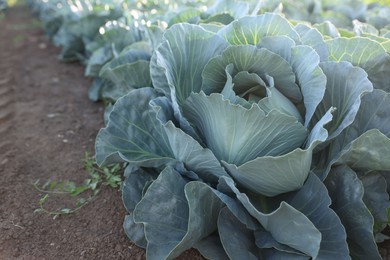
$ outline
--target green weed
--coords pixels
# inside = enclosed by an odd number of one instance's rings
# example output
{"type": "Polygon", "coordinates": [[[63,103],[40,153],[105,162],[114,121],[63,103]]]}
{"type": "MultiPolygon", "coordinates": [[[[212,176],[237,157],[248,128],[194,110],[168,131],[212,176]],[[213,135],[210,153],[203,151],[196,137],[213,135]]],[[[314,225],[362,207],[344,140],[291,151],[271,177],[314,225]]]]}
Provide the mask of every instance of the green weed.
{"type": "Polygon", "coordinates": [[[89,178],[85,179],[81,185],[77,185],[75,182],[68,180],[63,181],[51,180],[47,180],[44,182],[38,179],[32,184],[36,190],[42,193],[42,195],[39,200],[39,207],[33,212],[42,212],[51,215],[55,220],[58,216],[62,215],[74,213],[95,199],[99,193],[102,186],[108,186],[114,188],[120,188],[122,184],[122,173],[125,165],[117,164],[100,168],[96,165],[95,158],[88,153],[87,152],[82,160],[86,169],[89,174],[89,178]],[[47,203],[52,196],[63,196],[63,200],[71,198],[74,203],[74,207],[61,207],[55,210],[46,207],[47,203]]]}

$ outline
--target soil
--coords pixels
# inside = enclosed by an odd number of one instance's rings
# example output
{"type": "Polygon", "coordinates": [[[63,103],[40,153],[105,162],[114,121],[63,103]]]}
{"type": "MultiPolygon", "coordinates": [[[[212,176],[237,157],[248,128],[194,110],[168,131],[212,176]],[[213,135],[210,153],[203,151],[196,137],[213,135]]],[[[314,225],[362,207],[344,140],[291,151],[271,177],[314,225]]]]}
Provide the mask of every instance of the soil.
{"type": "MultiPolygon", "coordinates": [[[[68,64],[62,63],[57,59],[58,49],[47,42],[37,20],[33,18],[28,8],[22,5],[10,8],[0,20],[0,181],[0,259],[145,259],[145,252],[131,243],[123,232],[122,223],[126,213],[121,200],[120,190],[107,187],[103,188],[95,200],[73,214],[61,216],[54,220],[52,216],[44,213],[33,213],[39,206],[39,200],[44,195],[33,187],[32,183],[38,180],[70,180],[80,184],[89,176],[81,160],[86,152],[94,153],[94,142],[96,134],[103,125],[103,104],[90,102],[87,97],[87,91],[91,81],[83,76],[83,67],[77,63],[68,64]]],[[[196,250],[188,250],[177,259],[203,259],[196,250]]],[[[60,199],[50,206],[56,207],[65,202],[60,199]]]]}

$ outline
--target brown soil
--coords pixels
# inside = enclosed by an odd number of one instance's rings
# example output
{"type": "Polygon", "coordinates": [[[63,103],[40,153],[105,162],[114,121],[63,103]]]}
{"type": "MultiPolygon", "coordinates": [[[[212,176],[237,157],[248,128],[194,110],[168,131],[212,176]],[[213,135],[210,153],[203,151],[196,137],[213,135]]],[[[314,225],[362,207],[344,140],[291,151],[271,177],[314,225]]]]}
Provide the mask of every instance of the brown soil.
{"type": "MultiPolygon", "coordinates": [[[[42,195],[31,184],[37,180],[70,180],[80,183],[89,176],[81,161],[86,151],[94,153],[94,140],[98,130],[103,126],[103,105],[94,103],[87,99],[87,90],[91,81],[83,77],[83,67],[79,64],[61,64],[56,57],[60,50],[46,41],[42,31],[26,6],[19,6],[8,9],[5,18],[0,18],[0,202],[0,259],[145,259],[144,250],[136,247],[127,238],[122,228],[122,222],[126,213],[122,204],[120,190],[105,187],[94,201],[75,213],[54,219],[45,213],[33,213],[39,206],[38,202],[42,195]]],[[[188,250],[179,259],[201,259],[200,254],[194,250],[188,250]]],[[[59,206],[65,202],[60,199],[53,206],[59,206]]]]}

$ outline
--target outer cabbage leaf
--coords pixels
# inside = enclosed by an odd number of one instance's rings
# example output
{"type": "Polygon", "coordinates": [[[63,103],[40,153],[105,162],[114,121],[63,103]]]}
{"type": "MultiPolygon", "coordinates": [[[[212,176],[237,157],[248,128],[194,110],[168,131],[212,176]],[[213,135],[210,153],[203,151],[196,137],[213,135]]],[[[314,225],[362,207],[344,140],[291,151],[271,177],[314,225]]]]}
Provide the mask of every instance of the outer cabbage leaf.
{"type": "MultiPolygon", "coordinates": [[[[101,77],[109,78],[114,82],[118,84],[122,84],[131,79],[130,75],[126,77],[126,76],[123,70],[122,71],[118,71],[121,67],[139,61],[149,61],[151,57],[150,54],[142,50],[138,50],[130,49],[122,53],[103,66],[99,73],[101,77]]],[[[150,74],[147,70],[144,77],[148,77],[150,82],[150,74]]],[[[129,74],[133,77],[135,75],[129,74]]]]}
{"type": "Polygon", "coordinates": [[[320,58],[320,60],[326,60],[328,56],[328,52],[326,44],[322,34],[316,29],[303,24],[297,24],[294,28],[299,35],[301,40],[302,44],[305,45],[309,46],[315,49],[318,54],[320,58]]]}
{"type": "Polygon", "coordinates": [[[152,184],[147,191],[144,197],[135,209],[134,216],[135,221],[145,225],[145,231],[148,242],[147,249],[147,255],[148,259],[159,259],[174,258],[200,240],[212,234],[217,228],[217,220],[219,212],[224,204],[208,185],[201,182],[191,182],[187,183],[180,175],[171,168],[166,168],[152,184]]]}
{"type": "Polygon", "coordinates": [[[262,249],[262,255],[266,255],[270,254],[270,250],[268,249],[271,249],[272,255],[278,255],[277,251],[278,253],[284,253],[290,257],[294,259],[295,259],[294,256],[297,256],[304,257],[304,259],[310,258],[309,257],[302,253],[286,245],[281,244],[279,243],[273,238],[271,233],[261,228],[254,232],[256,246],[262,249]]]}
{"type": "Polygon", "coordinates": [[[353,25],[353,29],[354,33],[358,36],[364,36],[364,34],[369,34],[378,36],[379,35],[379,31],[372,25],[367,23],[363,23],[358,20],[354,20],[352,21],[353,25]]]}
{"type": "Polygon", "coordinates": [[[59,56],[61,60],[67,61],[71,61],[78,60],[80,56],[82,56],[84,50],[85,42],[93,39],[98,32],[99,28],[103,25],[109,20],[119,18],[122,13],[119,9],[114,9],[110,7],[111,10],[107,11],[98,11],[92,12],[90,11],[77,19],[73,20],[66,20],[61,27],[58,32],[54,37],[53,40],[55,44],[62,47],[61,52],[59,56]]]}
{"type": "Polygon", "coordinates": [[[84,49],[84,44],[82,40],[75,35],[71,33],[68,33],[64,26],[62,26],[57,33],[53,38],[53,43],[57,46],[61,46],[62,48],[60,53],[58,57],[59,57],[60,60],[67,62],[77,61],[78,59],[78,55],[82,55],[82,53],[84,49]]]}
{"type": "Polygon", "coordinates": [[[163,35],[163,29],[155,25],[152,25],[145,28],[150,44],[151,49],[153,50],[157,49],[158,45],[161,43],[163,35]]]}
{"type": "Polygon", "coordinates": [[[150,104],[151,99],[160,97],[152,88],[142,88],[133,91],[129,94],[119,99],[114,106],[113,111],[110,113],[108,126],[101,130],[97,136],[96,145],[96,159],[99,164],[103,164],[121,161],[129,162],[139,167],[154,167],[158,168],[167,165],[178,165],[183,164],[188,170],[197,172],[201,178],[208,182],[217,182],[219,176],[227,175],[218,161],[210,150],[204,148],[198,143],[193,138],[174,126],[172,121],[162,125],[161,121],[164,117],[166,121],[173,114],[169,109],[155,108],[164,103],[154,102],[152,107],[150,104]],[[186,146],[182,145],[185,142],[186,146]]]}
{"type": "Polygon", "coordinates": [[[326,21],[318,24],[314,24],[313,27],[317,29],[324,37],[331,38],[336,38],[340,37],[340,35],[336,27],[333,23],[329,21],[326,21]]]}
{"type": "Polygon", "coordinates": [[[133,213],[128,213],[130,214],[126,215],[123,223],[123,228],[127,236],[133,243],[142,248],[146,248],[147,244],[146,237],[145,239],[144,225],[141,223],[136,223],[134,222],[133,213]]]}
{"type": "MultiPolygon", "coordinates": [[[[346,234],[344,228],[335,212],[329,208],[331,202],[324,184],[313,174],[311,174],[302,188],[298,191],[284,194],[277,197],[273,200],[269,199],[258,200],[257,196],[249,195],[249,199],[245,194],[239,192],[234,186],[233,182],[223,177],[218,187],[221,191],[225,192],[230,189],[234,191],[237,197],[254,217],[260,221],[268,232],[264,231],[261,232],[257,231],[254,233],[257,246],[264,248],[274,247],[278,250],[285,252],[291,257],[295,256],[303,253],[292,248],[298,249],[297,245],[285,243],[278,239],[279,237],[277,225],[270,224],[269,222],[278,221],[279,214],[283,219],[282,209],[283,205],[290,205],[305,215],[315,226],[321,233],[321,240],[318,253],[318,259],[349,259],[349,253],[346,241],[346,234]],[[266,208],[273,209],[278,203],[282,203],[278,208],[267,215],[275,214],[272,219],[265,222],[265,219],[259,219],[259,216],[266,216],[259,212],[259,208],[266,208]],[[256,205],[257,210],[255,210],[253,205],[256,205]]],[[[253,238],[253,234],[248,233],[248,230],[244,231],[242,226],[240,231],[237,230],[238,236],[244,241],[246,236],[253,238]]],[[[230,246],[232,251],[238,242],[231,244],[225,244],[223,240],[235,240],[228,236],[222,237],[221,233],[221,238],[225,247],[230,246]]],[[[286,219],[279,223],[280,228],[286,228],[283,223],[289,220],[293,220],[293,215],[286,214],[284,217],[288,216],[288,220],[286,219]]],[[[280,230],[285,237],[293,236],[294,231],[292,230],[280,230]]],[[[302,238],[295,238],[295,241],[300,241],[302,238]]],[[[236,223],[238,229],[240,225],[236,223]]],[[[236,249],[237,253],[241,251],[236,249]]],[[[299,230],[295,232],[301,233],[299,230]]]]}
{"type": "Polygon", "coordinates": [[[268,250],[267,248],[262,250],[262,256],[264,259],[271,260],[280,260],[284,259],[295,260],[307,260],[311,259],[311,257],[288,253],[287,252],[279,251],[273,248],[269,249],[268,250]]]}
{"type": "Polygon", "coordinates": [[[265,48],[273,52],[278,54],[288,62],[291,58],[291,52],[292,48],[296,46],[296,43],[292,39],[287,36],[283,35],[278,35],[276,36],[269,36],[263,37],[261,41],[257,46],[257,47],[261,48],[265,48]]]}
{"type": "Polygon", "coordinates": [[[109,61],[114,57],[111,46],[104,46],[94,51],[90,58],[89,58],[85,71],[85,76],[91,77],[95,77],[99,75],[99,72],[103,65],[109,61]]]}
{"type": "Polygon", "coordinates": [[[390,106],[390,94],[384,91],[375,89],[373,92],[363,96],[361,102],[360,108],[354,122],[351,126],[351,132],[343,137],[350,139],[354,139],[360,134],[368,130],[373,129],[377,129],[385,135],[389,137],[390,135],[390,126],[389,122],[390,106]]]}
{"type": "Polygon", "coordinates": [[[127,176],[123,184],[122,191],[122,198],[125,207],[128,212],[133,212],[137,204],[139,203],[143,196],[144,190],[148,183],[150,183],[156,179],[158,175],[157,172],[150,168],[141,168],[133,171],[132,167],[127,167],[125,175],[127,176]]]}
{"type": "Polygon", "coordinates": [[[343,149],[339,155],[341,154],[342,156],[338,158],[337,163],[344,163],[348,165],[354,169],[367,170],[390,170],[390,139],[385,135],[376,129],[371,129],[373,130],[369,130],[354,140],[343,149]]]}
{"type": "MultiPolygon", "coordinates": [[[[224,192],[231,190],[246,209],[256,220],[260,222],[264,229],[270,232],[275,240],[282,244],[287,245],[305,254],[315,258],[319,252],[321,240],[321,233],[306,216],[284,201],[280,203],[279,207],[269,213],[264,213],[254,206],[251,201],[245,193],[241,193],[235,186],[233,180],[225,177],[221,177],[218,189],[224,192]],[[306,236],[300,236],[303,232],[306,236]]],[[[261,202],[259,206],[266,207],[268,206],[261,202]]]]}
{"type": "Polygon", "coordinates": [[[89,58],[85,71],[86,76],[94,77],[98,75],[101,68],[106,63],[119,53],[122,49],[136,41],[141,40],[137,36],[138,30],[132,30],[126,25],[120,22],[114,21],[109,21],[104,26],[100,27],[99,32],[93,41],[85,46],[86,50],[92,52],[92,54],[89,58]]]}
{"type": "Polygon", "coordinates": [[[252,231],[248,229],[230,212],[228,208],[225,207],[220,211],[218,219],[218,231],[220,235],[220,238],[224,248],[230,259],[258,259],[260,251],[260,249],[256,247],[255,240],[254,236],[252,231]]]}
{"type": "Polygon", "coordinates": [[[216,232],[211,235],[197,242],[194,246],[202,255],[204,257],[207,259],[223,260],[228,259],[228,256],[225,251],[223,247],[219,236],[217,232],[216,232]]]}
{"type": "MultiPolygon", "coordinates": [[[[147,244],[145,236],[144,228],[143,224],[138,223],[134,223],[133,212],[136,206],[142,198],[144,189],[147,184],[152,181],[156,178],[156,173],[152,170],[138,169],[138,170],[131,172],[124,182],[122,189],[122,199],[124,203],[125,207],[129,214],[125,218],[123,225],[125,232],[131,241],[133,242],[138,246],[145,248],[147,244]]],[[[129,169],[127,167],[126,171],[129,169]]]]}
{"type": "Polygon", "coordinates": [[[227,40],[230,44],[235,45],[256,45],[266,36],[285,35],[292,39],[297,43],[300,43],[299,36],[290,23],[284,18],[277,14],[268,13],[258,16],[251,16],[245,17],[235,21],[221,29],[218,33],[220,35],[227,40]]]}
{"type": "Polygon", "coordinates": [[[100,71],[100,77],[113,82],[113,85],[102,89],[102,96],[115,101],[120,97],[125,95],[134,89],[145,87],[151,87],[152,85],[149,67],[150,54],[144,51],[131,49],[121,53],[121,54],[104,65],[100,71]]]}
{"type": "Polygon", "coordinates": [[[356,37],[352,38],[338,38],[328,41],[327,40],[327,45],[329,53],[329,60],[338,61],[346,61],[351,62],[354,66],[358,66],[364,69],[368,75],[369,80],[371,81],[374,87],[388,91],[390,91],[390,86],[388,83],[388,76],[390,73],[390,56],[380,44],[367,38],[356,37]]]}
{"type": "Polygon", "coordinates": [[[180,129],[175,127],[172,122],[168,122],[165,126],[165,131],[169,141],[174,157],[178,160],[185,163],[185,165],[188,169],[196,171],[200,178],[209,183],[217,183],[220,176],[228,176],[224,169],[223,169],[213,153],[208,149],[203,147],[195,140],[192,137],[185,133],[180,129]]]}
{"type": "Polygon", "coordinates": [[[200,25],[202,26],[206,26],[202,28],[207,28],[215,33],[218,32],[221,27],[223,27],[223,25],[226,25],[234,21],[234,17],[231,14],[227,13],[218,13],[220,14],[213,15],[209,17],[205,20],[202,22],[205,22],[200,25]],[[205,25],[208,24],[209,26],[205,25]],[[215,30],[211,29],[214,28],[215,30]]]}
{"type": "Polygon", "coordinates": [[[355,120],[355,117],[359,109],[362,95],[373,90],[371,82],[367,79],[367,75],[363,69],[357,67],[353,67],[349,62],[342,62],[338,63],[334,62],[322,62],[320,65],[327,78],[327,83],[324,97],[317,109],[315,113],[315,119],[321,118],[331,107],[335,107],[336,109],[333,113],[334,120],[328,124],[326,127],[329,133],[328,141],[338,135],[355,120]]]}
{"type": "Polygon", "coordinates": [[[95,77],[88,91],[88,98],[93,101],[97,101],[102,99],[103,97],[103,91],[104,93],[106,89],[110,89],[114,87],[114,83],[107,79],[103,79],[99,77],[95,77]]]}
{"type": "Polygon", "coordinates": [[[127,94],[131,91],[138,88],[147,87],[151,87],[152,83],[151,82],[149,71],[149,61],[140,60],[133,63],[129,64],[122,65],[104,72],[101,77],[110,81],[113,83],[111,86],[104,87],[101,92],[103,97],[115,101],[121,97],[127,94]]]}
{"type": "Polygon", "coordinates": [[[292,54],[290,59],[289,59],[301,90],[303,97],[303,102],[306,110],[305,115],[304,125],[307,127],[309,124],[317,107],[323,98],[326,87],[327,78],[321,69],[319,65],[319,57],[315,51],[311,48],[307,46],[297,46],[292,48],[292,54]]]}
{"type": "Polygon", "coordinates": [[[219,14],[230,14],[236,19],[238,19],[245,16],[249,14],[249,3],[243,1],[227,0],[217,0],[219,1],[215,1],[214,5],[210,6],[207,10],[207,13],[210,14],[214,15],[219,14]]]}
{"type": "Polygon", "coordinates": [[[211,32],[205,30],[201,27],[196,25],[182,24],[178,24],[173,26],[165,32],[163,41],[157,49],[151,60],[151,76],[154,87],[163,91],[168,97],[171,92],[170,88],[175,89],[176,97],[180,105],[189,96],[191,92],[200,92],[202,81],[200,80],[203,69],[207,62],[213,57],[219,54],[222,50],[226,48],[227,44],[225,40],[211,32]]]}
{"type": "Polygon", "coordinates": [[[347,166],[341,165],[331,170],[325,182],[332,200],[332,208],[340,218],[347,232],[347,240],[351,256],[358,259],[381,259],[375,241],[373,234],[373,228],[374,220],[372,216],[363,201],[363,196],[364,192],[362,183],[358,178],[355,172],[347,166]]]}
{"type": "Polygon", "coordinates": [[[171,18],[169,20],[168,26],[170,27],[175,24],[180,23],[198,23],[200,19],[201,13],[201,11],[197,9],[193,8],[188,8],[180,11],[171,18]]]}
{"type": "Polygon", "coordinates": [[[322,234],[318,259],[350,259],[349,254],[348,246],[346,242],[346,232],[339,218],[334,211],[330,208],[332,201],[324,184],[320,181],[318,177],[313,174],[310,174],[303,187],[298,191],[293,193],[282,195],[281,198],[295,208],[307,216],[310,220],[318,229],[322,234]]]}
{"type": "Polygon", "coordinates": [[[151,184],[141,201],[137,205],[134,212],[134,222],[145,225],[145,233],[147,241],[147,255],[148,259],[165,259],[177,245],[186,233],[188,224],[189,207],[185,197],[184,188],[187,182],[178,172],[169,167],[160,173],[159,177],[151,184]]]}
{"type": "Polygon", "coordinates": [[[141,88],[131,92],[117,101],[109,117],[109,122],[106,128],[100,130],[96,140],[96,159],[99,165],[125,161],[137,164],[140,166],[146,166],[159,167],[173,161],[173,155],[166,135],[162,125],[158,121],[155,113],[149,105],[150,100],[159,96],[156,91],[150,88],[141,88]]]}
{"type": "Polygon", "coordinates": [[[315,159],[313,165],[317,174],[323,178],[325,178],[332,165],[336,163],[344,163],[350,165],[353,169],[364,170],[371,170],[388,171],[390,168],[389,159],[390,143],[390,126],[388,117],[390,109],[390,98],[389,94],[381,90],[376,90],[363,96],[361,100],[360,108],[353,123],[342,132],[324,149],[315,155],[315,159]]]}
{"type": "Polygon", "coordinates": [[[379,173],[374,171],[369,173],[362,176],[358,175],[363,185],[364,191],[363,201],[367,207],[370,211],[374,218],[375,225],[374,226],[374,234],[380,232],[387,226],[388,218],[387,214],[389,207],[390,209],[389,195],[387,191],[387,182],[385,178],[379,173]]]}

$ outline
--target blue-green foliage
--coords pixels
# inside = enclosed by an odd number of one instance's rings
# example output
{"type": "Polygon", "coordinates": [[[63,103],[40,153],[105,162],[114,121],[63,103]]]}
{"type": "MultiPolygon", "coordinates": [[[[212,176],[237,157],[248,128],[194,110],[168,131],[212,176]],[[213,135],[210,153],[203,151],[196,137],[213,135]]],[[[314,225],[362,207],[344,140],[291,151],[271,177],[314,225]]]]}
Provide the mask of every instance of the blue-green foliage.
{"type": "Polygon", "coordinates": [[[280,4],[273,1],[188,1],[185,8],[181,1],[129,1],[135,8],[128,11],[109,2],[99,3],[83,1],[77,7],[71,2],[50,2],[36,7],[49,36],[63,48],[60,56],[65,60],[82,60],[87,65],[85,75],[96,77],[88,95],[94,100],[105,99],[115,104],[107,110],[107,126],[99,132],[96,141],[96,160],[101,165],[120,162],[128,162],[122,200],[128,212],[124,224],[126,234],[138,246],[146,248],[148,259],[173,259],[191,246],[197,249],[208,259],[380,259],[376,239],[387,225],[387,210],[390,205],[388,191],[390,176],[390,33],[388,9],[355,1],[353,5],[337,5],[330,1],[284,1],[280,4]],[[290,22],[283,15],[291,19],[316,23],[290,22]],[[275,12],[255,15],[266,10],[275,12]]]}
{"type": "MultiPolygon", "coordinates": [[[[100,131],[96,143],[96,155],[99,164],[125,161],[132,165],[130,171],[161,172],[152,184],[146,183],[138,203],[129,213],[125,226],[143,225],[148,259],[169,259],[194,246],[207,257],[239,259],[270,257],[330,259],[369,258],[380,258],[373,236],[384,228],[383,224],[373,226],[375,222],[383,222],[389,203],[385,185],[381,188],[374,188],[372,181],[379,180],[384,183],[389,169],[390,136],[388,107],[389,55],[379,42],[360,38],[324,40],[319,31],[306,25],[293,26],[284,17],[269,13],[258,16],[241,18],[213,32],[196,25],[182,24],[174,25],[165,32],[162,42],[152,55],[150,73],[154,88],[139,88],[119,99],[109,117],[108,126],[100,131]]],[[[124,198],[128,197],[128,190],[123,191],[124,198]]]]}

